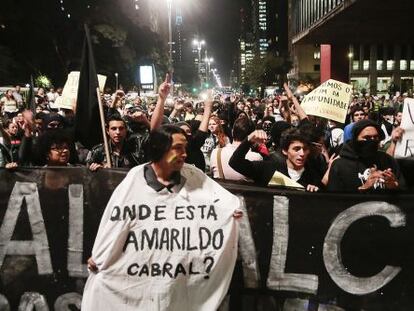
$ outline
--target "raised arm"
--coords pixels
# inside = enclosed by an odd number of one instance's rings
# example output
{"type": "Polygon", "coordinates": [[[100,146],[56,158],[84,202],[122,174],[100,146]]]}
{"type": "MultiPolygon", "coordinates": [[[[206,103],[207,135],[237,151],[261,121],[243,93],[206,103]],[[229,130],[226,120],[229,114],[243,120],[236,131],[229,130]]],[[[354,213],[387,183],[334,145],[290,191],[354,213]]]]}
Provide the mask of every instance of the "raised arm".
{"type": "Polygon", "coordinates": [[[269,161],[251,161],[245,158],[252,145],[256,143],[263,143],[267,137],[266,133],[262,130],[255,130],[237,147],[229,161],[229,165],[236,171],[245,176],[253,180],[256,184],[264,186],[269,182],[269,174],[271,175],[275,172],[270,169],[269,161]]]}
{"type": "Polygon", "coordinates": [[[386,153],[393,157],[394,157],[396,146],[397,142],[401,140],[404,133],[404,129],[400,127],[397,127],[392,131],[391,136],[391,143],[388,148],[387,147],[386,153]]]}
{"type": "Polygon", "coordinates": [[[295,108],[296,113],[299,117],[301,121],[302,120],[308,118],[307,114],[305,112],[301,106],[297,99],[293,94],[289,87],[286,83],[283,84],[284,88],[287,95],[288,99],[291,99],[295,108]]]}
{"type": "Polygon", "coordinates": [[[213,100],[211,91],[209,91],[207,100],[205,101],[204,106],[204,111],[203,116],[201,122],[199,126],[199,130],[205,132],[207,132],[208,128],[208,125],[211,114],[213,104],[213,100]]]}
{"type": "Polygon", "coordinates": [[[151,118],[151,131],[161,126],[164,114],[164,105],[171,88],[171,78],[169,73],[167,73],[166,76],[165,80],[159,87],[159,92],[158,90],[159,95],[157,101],[157,103],[151,118]]]}

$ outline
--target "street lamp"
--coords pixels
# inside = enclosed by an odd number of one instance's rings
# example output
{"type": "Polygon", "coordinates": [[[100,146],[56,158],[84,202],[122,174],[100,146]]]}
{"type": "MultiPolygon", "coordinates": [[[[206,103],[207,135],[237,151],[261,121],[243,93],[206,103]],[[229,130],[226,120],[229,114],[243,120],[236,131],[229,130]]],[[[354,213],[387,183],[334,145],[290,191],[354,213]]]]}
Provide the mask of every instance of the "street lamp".
{"type": "Polygon", "coordinates": [[[168,16],[169,37],[168,41],[169,49],[169,67],[170,75],[172,75],[173,71],[173,66],[172,51],[173,47],[172,36],[172,0],[167,0],[168,16]]]}
{"type": "Polygon", "coordinates": [[[205,41],[204,40],[200,40],[196,39],[193,41],[193,45],[197,47],[198,53],[198,76],[200,80],[200,85],[202,86],[201,68],[201,50],[203,45],[205,45],[205,41]]]}
{"type": "Polygon", "coordinates": [[[205,60],[204,60],[207,66],[206,71],[206,78],[208,84],[209,82],[209,80],[211,68],[211,63],[215,60],[211,57],[209,58],[207,57],[206,56],[205,60]]]}
{"type": "Polygon", "coordinates": [[[116,73],[118,72],[114,73],[116,80],[116,90],[118,90],[118,73],[116,73]]]}

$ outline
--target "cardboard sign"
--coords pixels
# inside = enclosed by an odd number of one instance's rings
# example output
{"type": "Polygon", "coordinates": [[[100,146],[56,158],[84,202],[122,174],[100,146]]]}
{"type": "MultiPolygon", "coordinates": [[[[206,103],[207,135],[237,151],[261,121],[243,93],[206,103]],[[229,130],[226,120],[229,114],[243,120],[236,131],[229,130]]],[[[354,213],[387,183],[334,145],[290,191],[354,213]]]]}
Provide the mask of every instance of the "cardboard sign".
{"type": "Polygon", "coordinates": [[[395,157],[403,158],[404,157],[412,157],[414,154],[414,99],[410,98],[406,98],[404,101],[404,105],[402,119],[400,126],[404,129],[404,133],[402,139],[397,143],[395,153],[395,157]]]}
{"type": "MultiPolygon", "coordinates": [[[[62,92],[62,96],[58,97],[54,105],[58,108],[76,110],[76,102],[77,98],[79,81],[80,73],[79,71],[73,71],[68,74],[68,77],[62,92]]],[[[98,78],[99,88],[101,92],[103,92],[107,77],[103,75],[97,74],[98,78]]]]}
{"type": "Polygon", "coordinates": [[[348,84],[331,79],[322,84],[307,95],[304,98],[301,104],[306,114],[321,117],[343,123],[345,122],[349,104],[352,94],[352,86],[348,84]]]}
{"type": "Polygon", "coordinates": [[[239,199],[194,167],[187,165],[181,171],[183,183],[178,192],[170,192],[165,188],[158,192],[147,185],[144,176],[144,165],[133,169],[114,192],[103,215],[91,256],[99,268],[99,273],[91,273],[85,286],[82,309],[87,310],[119,310],[121,306],[124,311],[141,310],[217,310],[227,291],[237,255],[237,223],[233,216],[234,211],[240,206],[239,199]]]}

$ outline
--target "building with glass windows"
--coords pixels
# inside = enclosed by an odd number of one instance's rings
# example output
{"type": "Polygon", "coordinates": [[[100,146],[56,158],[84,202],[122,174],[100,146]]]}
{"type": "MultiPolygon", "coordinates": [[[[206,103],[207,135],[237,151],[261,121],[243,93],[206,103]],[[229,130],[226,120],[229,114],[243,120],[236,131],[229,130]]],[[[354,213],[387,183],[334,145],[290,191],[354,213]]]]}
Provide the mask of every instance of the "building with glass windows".
{"type": "Polygon", "coordinates": [[[289,41],[290,51],[294,65],[289,74],[290,78],[302,80],[319,78],[323,81],[332,78],[346,82],[351,81],[357,90],[365,90],[372,93],[384,93],[388,91],[394,91],[408,92],[413,90],[414,66],[414,34],[410,30],[414,25],[411,15],[414,10],[414,1],[396,0],[391,1],[367,0],[289,0],[289,41]]]}
{"type": "Polygon", "coordinates": [[[284,0],[250,0],[251,10],[240,9],[240,15],[241,29],[239,41],[239,59],[237,72],[241,83],[245,82],[245,72],[246,68],[256,55],[258,55],[263,58],[268,53],[274,53],[275,56],[288,56],[287,19],[287,2],[284,0]],[[251,15],[246,14],[246,11],[251,12],[251,15]]]}

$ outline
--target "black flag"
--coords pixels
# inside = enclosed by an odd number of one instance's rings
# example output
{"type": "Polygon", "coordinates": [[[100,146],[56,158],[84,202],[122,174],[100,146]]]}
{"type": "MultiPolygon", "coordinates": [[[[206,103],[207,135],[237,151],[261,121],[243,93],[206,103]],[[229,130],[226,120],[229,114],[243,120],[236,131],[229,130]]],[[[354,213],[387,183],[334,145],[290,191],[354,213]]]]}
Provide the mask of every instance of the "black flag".
{"type": "Polygon", "coordinates": [[[97,94],[98,82],[91,40],[88,26],[85,23],[85,38],[83,46],[79,82],[76,108],[75,135],[75,140],[81,142],[86,148],[90,149],[103,141],[97,94]]]}
{"type": "Polygon", "coordinates": [[[30,79],[30,85],[29,92],[27,100],[27,104],[26,107],[32,111],[33,115],[35,115],[36,111],[36,104],[34,90],[34,86],[33,77],[31,74],[30,79]]]}

